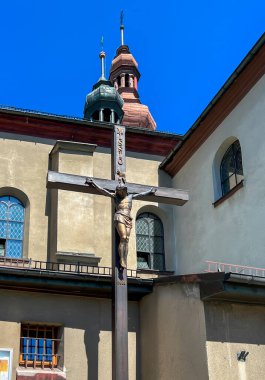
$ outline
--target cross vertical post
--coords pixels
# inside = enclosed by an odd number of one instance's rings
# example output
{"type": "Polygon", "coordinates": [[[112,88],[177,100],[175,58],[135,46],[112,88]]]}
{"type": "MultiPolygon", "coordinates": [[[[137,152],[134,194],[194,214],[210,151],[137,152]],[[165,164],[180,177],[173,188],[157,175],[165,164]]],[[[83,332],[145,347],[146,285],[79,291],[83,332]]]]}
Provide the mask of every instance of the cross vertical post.
{"type": "MultiPolygon", "coordinates": [[[[112,311],[112,376],[113,380],[128,380],[128,308],[127,275],[127,269],[125,268],[121,269],[118,248],[119,236],[113,223],[113,229],[112,234],[113,238],[112,247],[112,311]]],[[[114,129],[112,153],[112,180],[120,181],[118,173],[125,173],[126,169],[125,146],[125,127],[116,125],[114,125],[114,129]]],[[[112,204],[112,216],[115,212],[115,206],[113,201],[112,204]]]]}

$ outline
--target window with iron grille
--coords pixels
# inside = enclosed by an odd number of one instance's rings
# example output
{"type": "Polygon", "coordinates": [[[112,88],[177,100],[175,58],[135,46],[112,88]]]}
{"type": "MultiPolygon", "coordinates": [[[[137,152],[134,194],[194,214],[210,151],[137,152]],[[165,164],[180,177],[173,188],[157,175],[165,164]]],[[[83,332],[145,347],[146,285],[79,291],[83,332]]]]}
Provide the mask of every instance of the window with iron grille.
{"type": "Polygon", "coordinates": [[[224,155],[221,162],[220,169],[220,174],[222,191],[222,195],[225,195],[227,193],[244,179],[243,173],[242,156],[240,144],[237,139],[228,149],[224,155]]]}
{"type": "Polygon", "coordinates": [[[59,358],[58,351],[61,340],[59,337],[59,326],[51,326],[32,324],[22,324],[21,329],[20,355],[20,359],[19,363],[21,366],[37,368],[37,367],[42,368],[48,367],[49,368],[53,368],[57,367],[59,358]]]}
{"type": "Polygon", "coordinates": [[[24,227],[25,209],[23,205],[17,198],[10,196],[1,196],[0,199],[0,257],[3,256],[11,258],[21,258],[23,255],[23,243],[24,227]]]}
{"type": "Polygon", "coordinates": [[[163,270],[165,269],[164,246],[164,236],[163,225],[160,219],[155,215],[151,213],[142,213],[137,217],[136,224],[136,236],[137,258],[137,265],[138,269],[146,269],[163,270]]]}

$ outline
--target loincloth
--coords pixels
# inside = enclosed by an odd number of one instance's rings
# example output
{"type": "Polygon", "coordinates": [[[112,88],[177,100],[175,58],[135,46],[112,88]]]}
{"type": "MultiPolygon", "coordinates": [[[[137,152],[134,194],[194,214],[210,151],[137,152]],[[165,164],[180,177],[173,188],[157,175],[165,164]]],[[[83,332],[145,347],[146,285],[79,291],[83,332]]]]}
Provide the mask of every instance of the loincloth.
{"type": "Polygon", "coordinates": [[[132,220],[133,220],[131,216],[124,214],[118,211],[118,212],[115,213],[114,218],[114,222],[115,226],[119,223],[124,224],[126,228],[132,228],[132,220]]]}

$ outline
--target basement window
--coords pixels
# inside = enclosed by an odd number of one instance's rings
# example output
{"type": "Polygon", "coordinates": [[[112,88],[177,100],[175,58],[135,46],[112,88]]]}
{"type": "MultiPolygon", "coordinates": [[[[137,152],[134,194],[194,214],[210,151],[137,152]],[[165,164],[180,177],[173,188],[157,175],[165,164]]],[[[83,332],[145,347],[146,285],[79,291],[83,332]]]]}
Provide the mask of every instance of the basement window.
{"type": "Polygon", "coordinates": [[[22,324],[21,329],[20,348],[20,352],[19,365],[28,368],[28,367],[35,368],[57,368],[60,358],[59,351],[59,347],[62,339],[60,339],[61,331],[60,326],[52,326],[33,324],[22,324]]]}

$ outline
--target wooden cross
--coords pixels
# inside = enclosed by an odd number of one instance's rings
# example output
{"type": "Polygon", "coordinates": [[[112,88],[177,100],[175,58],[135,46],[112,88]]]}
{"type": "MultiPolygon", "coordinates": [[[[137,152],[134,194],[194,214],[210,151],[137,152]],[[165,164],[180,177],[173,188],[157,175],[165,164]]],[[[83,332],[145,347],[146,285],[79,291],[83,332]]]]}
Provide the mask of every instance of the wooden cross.
{"type": "MultiPolygon", "coordinates": [[[[121,268],[118,250],[119,240],[119,236],[113,224],[112,272],[113,295],[112,300],[112,352],[113,380],[128,380],[128,308],[127,285],[127,271],[121,268]]],[[[114,125],[114,131],[112,149],[112,180],[93,178],[88,179],[87,177],[49,171],[47,181],[47,188],[73,191],[94,194],[103,195],[114,194],[118,185],[124,185],[125,179],[121,173],[126,173],[125,150],[125,126],[114,125]],[[98,186],[93,186],[94,182],[98,186]],[[101,189],[105,190],[105,194],[101,189]]],[[[150,192],[151,187],[132,183],[126,183],[128,194],[143,194],[137,196],[137,199],[161,203],[181,206],[188,201],[188,195],[186,191],[162,187],[157,187],[155,192],[150,192]]],[[[113,215],[115,212],[114,203],[112,209],[113,215]]]]}

